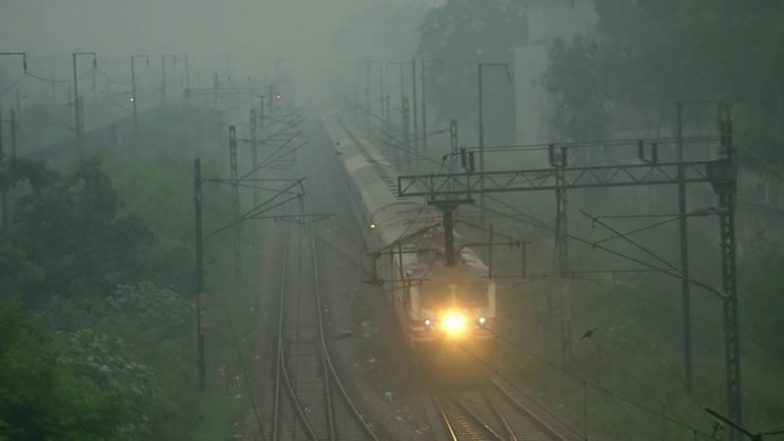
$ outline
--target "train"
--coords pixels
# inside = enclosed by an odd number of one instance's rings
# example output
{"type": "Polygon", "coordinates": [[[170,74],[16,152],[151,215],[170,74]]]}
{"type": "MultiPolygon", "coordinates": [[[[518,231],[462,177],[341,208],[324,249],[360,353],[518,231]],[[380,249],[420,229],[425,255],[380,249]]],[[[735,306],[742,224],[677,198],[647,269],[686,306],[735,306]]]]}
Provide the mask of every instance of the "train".
{"type": "Polygon", "coordinates": [[[494,362],[497,320],[496,307],[496,285],[488,276],[488,267],[470,247],[457,247],[451,263],[446,257],[445,236],[441,212],[422,198],[397,196],[397,170],[372,143],[358,135],[335,113],[321,114],[322,124],[334,144],[336,158],[357,218],[365,227],[365,240],[370,258],[372,278],[380,282],[408,347],[421,359],[429,363],[444,364],[454,371],[456,366],[474,366],[467,372],[474,372],[494,362]]]}

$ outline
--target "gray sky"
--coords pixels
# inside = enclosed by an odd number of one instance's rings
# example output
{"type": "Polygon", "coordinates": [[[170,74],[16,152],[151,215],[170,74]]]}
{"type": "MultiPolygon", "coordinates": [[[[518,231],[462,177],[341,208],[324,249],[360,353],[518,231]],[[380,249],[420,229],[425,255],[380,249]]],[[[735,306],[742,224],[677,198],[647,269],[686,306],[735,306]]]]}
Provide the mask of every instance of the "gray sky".
{"type": "Polygon", "coordinates": [[[97,51],[102,54],[155,53],[249,53],[296,57],[322,52],[340,22],[362,9],[379,2],[398,4],[413,3],[438,4],[439,0],[0,0],[0,50],[24,50],[34,53],[69,53],[75,50],[97,51]]]}

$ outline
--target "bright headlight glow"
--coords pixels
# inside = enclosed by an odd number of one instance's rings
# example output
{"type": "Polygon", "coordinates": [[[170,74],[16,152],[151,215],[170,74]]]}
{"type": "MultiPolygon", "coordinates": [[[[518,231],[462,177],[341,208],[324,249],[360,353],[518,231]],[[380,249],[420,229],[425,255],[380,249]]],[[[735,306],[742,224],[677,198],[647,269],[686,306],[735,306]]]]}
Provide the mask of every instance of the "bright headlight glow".
{"type": "Polygon", "coordinates": [[[459,313],[455,312],[448,312],[443,319],[443,327],[446,333],[450,335],[456,335],[461,334],[465,330],[466,324],[465,317],[459,313]]]}
{"type": "Polygon", "coordinates": [[[478,323],[481,325],[485,325],[486,323],[486,318],[484,316],[480,316],[478,319],[478,323]]]}

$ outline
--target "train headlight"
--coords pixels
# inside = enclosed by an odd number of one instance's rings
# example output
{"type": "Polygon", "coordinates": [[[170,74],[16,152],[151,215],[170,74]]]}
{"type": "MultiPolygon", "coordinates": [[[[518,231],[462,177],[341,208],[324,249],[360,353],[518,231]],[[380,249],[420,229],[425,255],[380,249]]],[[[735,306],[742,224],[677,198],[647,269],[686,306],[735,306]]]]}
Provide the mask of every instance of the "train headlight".
{"type": "Polygon", "coordinates": [[[429,328],[430,327],[432,326],[432,320],[428,318],[424,320],[424,322],[425,326],[429,328]]]}
{"type": "Polygon", "coordinates": [[[480,326],[484,326],[485,325],[487,321],[486,317],[482,316],[480,316],[477,320],[480,326]]]}
{"type": "Polygon", "coordinates": [[[455,312],[449,312],[444,316],[443,320],[443,324],[444,330],[448,335],[452,336],[462,334],[466,327],[466,321],[464,316],[459,313],[455,312]]]}

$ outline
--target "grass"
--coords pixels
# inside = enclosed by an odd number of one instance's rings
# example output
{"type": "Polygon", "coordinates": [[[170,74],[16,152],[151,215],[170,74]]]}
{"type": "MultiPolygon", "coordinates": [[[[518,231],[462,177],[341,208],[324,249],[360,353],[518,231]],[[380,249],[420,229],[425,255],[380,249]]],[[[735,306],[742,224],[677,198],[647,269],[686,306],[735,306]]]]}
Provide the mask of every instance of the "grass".
{"type": "MultiPolygon", "coordinates": [[[[171,422],[172,426],[179,427],[178,439],[211,440],[233,439],[240,429],[245,410],[248,406],[248,395],[245,380],[226,381],[220,370],[229,378],[248,371],[252,363],[255,338],[256,313],[253,308],[257,292],[255,276],[261,264],[261,246],[249,247],[243,251],[245,277],[236,277],[233,269],[232,232],[228,231],[205,240],[205,282],[206,286],[204,316],[206,326],[207,390],[199,395],[197,401],[176,398],[173,402],[188,409],[181,409],[182,421],[171,422]]],[[[144,139],[128,143],[120,149],[101,153],[105,158],[104,166],[110,173],[125,209],[144,218],[159,240],[160,251],[154,255],[164,256],[165,270],[173,273],[163,275],[179,284],[179,290],[186,295],[192,295],[193,277],[193,249],[192,154],[203,156],[203,177],[223,176],[221,161],[212,145],[207,144],[183,148],[181,134],[173,123],[173,128],[157,130],[143,135],[144,139]]],[[[205,184],[203,188],[204,200],[204,234],[227,223],[232,214],[229,187],[205,184]]],[[[244,243],[260,244],[262,240],[258,224],[244,226],[244,243]]],[[[196,378],[194,362],[183,360],[194,371],[190,378],[196,378]]]]}

